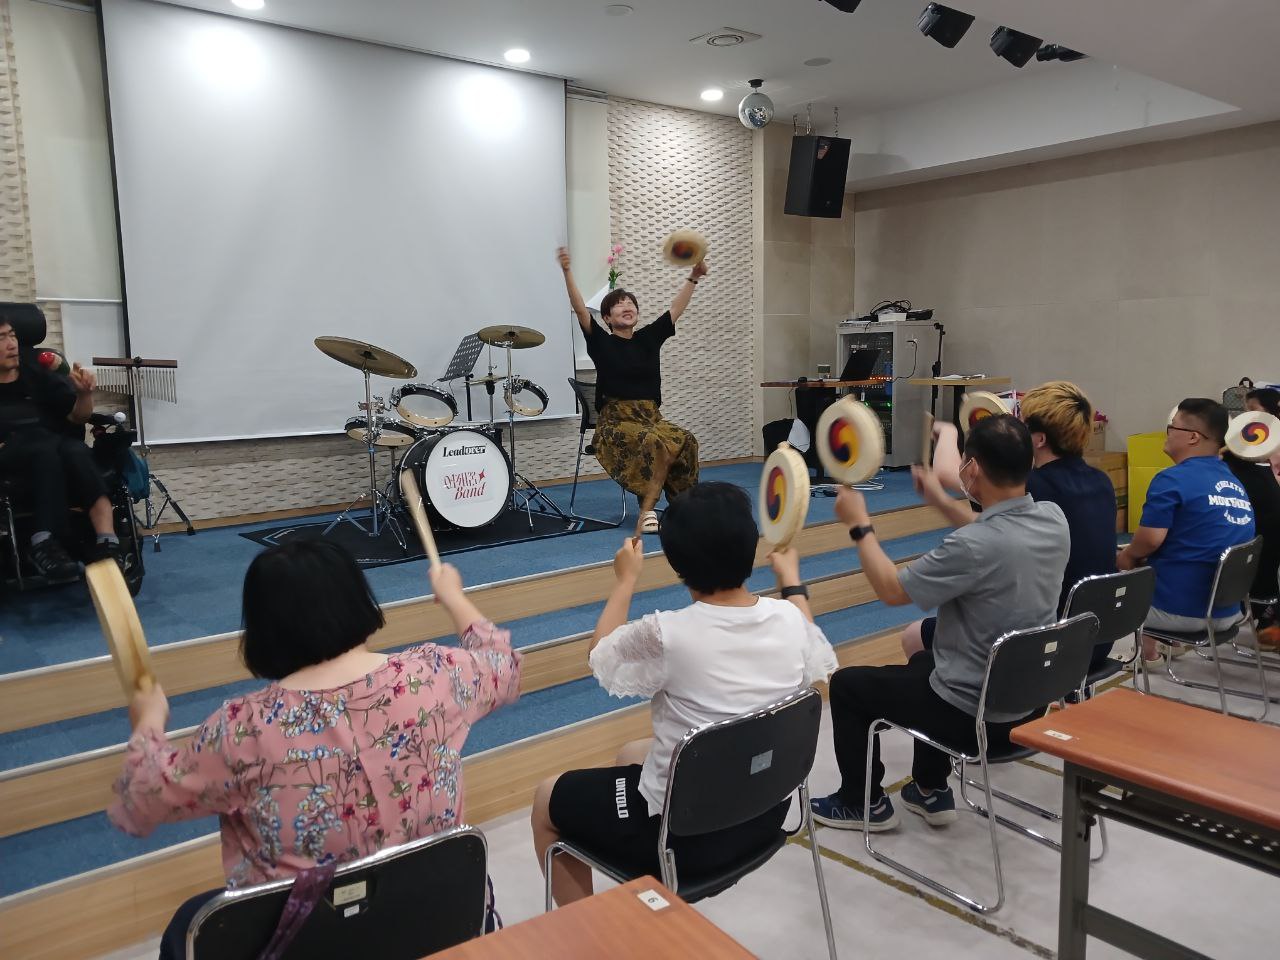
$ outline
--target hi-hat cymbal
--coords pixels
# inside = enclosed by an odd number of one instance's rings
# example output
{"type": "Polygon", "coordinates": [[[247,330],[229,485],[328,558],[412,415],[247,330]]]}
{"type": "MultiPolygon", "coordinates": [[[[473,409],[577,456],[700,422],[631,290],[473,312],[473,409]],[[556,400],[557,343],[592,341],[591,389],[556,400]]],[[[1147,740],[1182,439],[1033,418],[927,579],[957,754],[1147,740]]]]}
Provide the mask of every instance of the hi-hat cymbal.
{"type": "Polygon", "coordinates": [[[535,347],[542,344],[545,340],[545,336],[540,332],[531,328],[511,325],[513,326],[489,326],[477,331],[476,336],[482,341],[490,345],[504,347],[509,346],[514,349],[521,349],[535,347]]]}
{"type": "Polygon", "coordinates": [[[406,379],[416,377],[417,371],[415,366],[394,353],[368,343],[337,336],[316,337],[314,343],[324,354],[344,364],[369,373],[390,378],[406,379]]]}

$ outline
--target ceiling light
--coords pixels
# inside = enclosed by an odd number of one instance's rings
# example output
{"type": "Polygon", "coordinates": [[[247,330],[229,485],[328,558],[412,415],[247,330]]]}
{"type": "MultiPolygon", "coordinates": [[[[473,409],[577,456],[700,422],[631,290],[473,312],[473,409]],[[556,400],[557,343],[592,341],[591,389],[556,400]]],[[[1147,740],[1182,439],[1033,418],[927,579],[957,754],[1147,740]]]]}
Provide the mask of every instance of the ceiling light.
{"type": "Polygon", "coordinates": [[[771,99],[759,90],[764,81],[758,79],[754,79],[748,82],[753,92],[744,97],[738,107],[738,115],[741,123],[750,130],[761,129],[772,120],[774,113],[774,105],[771,99]]]}
{"type": "Polygon", "coordinates": [[[530,53],[527,49],[521,48],[511,48],[504,52],[504,57],[509,63],[518,64],[527,63],[530,59],[530,53]]]}
{"type": "Polygon", "coordinates": [[[810,67],[818,67],[825,66],[831,63],[831,58],[825,57],[816,57],[811,59],[804,61],[804,65],[810,67]]]}
{"type": "Polygon", "coordinates": [[[628,15],[633,12],[633,8],[625,4],[612,4],[605,7],[605,13],[609,16],[619,17],[628,15]]]}
{"type": "Polygon", "coordinates": [[[999,26],[992,34],[989,43],[991,49],[995,54],[1018,68],[1022,67],[1036,54],[1042,43],[1040,39],[1004,26],[999,26]]]}
{"type": "Polygon", "coordinates": [[[929,3],[920,16],[918,26],[921,33],[948,48],[954,48],[967,31],[974,21],[975,17],[937,3],[929,3]]]}
{"type": "Polygon", "coordinates": [[[839,10],[846,13],[851,13],[855,11],[862,0],[824,0],[839,10]]]}
{"type": "Polygon", "coordinates": [[[232,0],[232,3],[237,7],[245,10],[254,11],[263,9],[266,0],[232,0]]]}
{"type": "Polygon", "coordinates": [[[718,88],[709,88],[702,91],[700,95],[702,100],[710,102],[720,101],[723,97],[724,91],[718,88]]]}

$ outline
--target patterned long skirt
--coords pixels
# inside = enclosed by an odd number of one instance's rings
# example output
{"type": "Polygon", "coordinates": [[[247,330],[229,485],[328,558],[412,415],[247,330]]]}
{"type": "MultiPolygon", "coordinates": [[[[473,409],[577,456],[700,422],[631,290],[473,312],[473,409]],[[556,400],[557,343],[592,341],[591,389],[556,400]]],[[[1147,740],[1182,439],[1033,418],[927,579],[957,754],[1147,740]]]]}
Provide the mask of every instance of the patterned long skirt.
{"type": "Polygon", "coordinates": [[[610,399],[599,413],[593,441],[596,457],[609,475],[625,489],[643,499],[654,477],[654,468],[660,452],[665,452],[669,466],[663,487],[669,501],[698,482],[698,441],[692,433],[663,419],[656,403],[650,400],[624,400],[610,399]]]}

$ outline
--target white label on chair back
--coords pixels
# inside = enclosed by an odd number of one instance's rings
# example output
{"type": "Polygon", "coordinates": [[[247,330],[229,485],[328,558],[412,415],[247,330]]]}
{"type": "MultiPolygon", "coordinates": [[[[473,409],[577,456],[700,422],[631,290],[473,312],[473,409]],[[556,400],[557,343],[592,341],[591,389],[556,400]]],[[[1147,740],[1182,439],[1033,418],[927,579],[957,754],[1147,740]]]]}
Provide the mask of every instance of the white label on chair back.
{"type": "Polygon", "coordinates": [[[750,774],[753,775],[770,768],[772,764],[772,755],[773,751],[770,750],[752,757],[750,763],[750,774]]]}
{"type": "Polygon", "coordinates": [[[335,888],[333,894],[333,904],[337,907],[357,901],[365,899],[367,895],[367,881],[358,882],[335,888]]]}
{"type": "Polygon", "coordinates": [[[664,909],[669,906],[669,902],[663,898],[656,890],[648,889],[637,894],[637,898],[652,910],[657,911],[664,909]]]}
{"type": "Polygon", "coordinates": [[[1050,641],[1044,645],[1044,653],[1047,654],[1053,653],[1057,649],[1057,645],[1058,645],[1056,641],[1050,641]]]}
{"type": "Polygon", "coordinates": [[[343,912],[343,917],[347,918],[358,915],[361,911],[360,903],[349,905],[343,912]]]}
{"type": "Polygon", "coordinates": [[[1054,730],[1045,730],[1045,735],[1064,741],[1068,741],[1074,738],[1071,735],[1054,730]]]}
{"type": "Polygon", "coordinates": [[[1120,598],[1124,596],[1127,592],[1127,587],[1121,586],[1115,589],[1115,597],[1120,598]]]}

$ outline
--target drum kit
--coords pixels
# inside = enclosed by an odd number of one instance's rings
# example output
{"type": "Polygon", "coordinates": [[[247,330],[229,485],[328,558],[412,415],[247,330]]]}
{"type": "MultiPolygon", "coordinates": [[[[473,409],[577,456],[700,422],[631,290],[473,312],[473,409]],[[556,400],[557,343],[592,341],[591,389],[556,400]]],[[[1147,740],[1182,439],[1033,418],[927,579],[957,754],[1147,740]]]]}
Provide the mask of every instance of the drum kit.
{"type": "Polygon", "coordinates": [[[369,489],[326,528],[326,535],[345,520],[375,539],[388,526],[403,549],[406,545],[398,515],[408,506],[416,521],[419,510],[434,530],[477,528],[493,523],[506,509],[525,510],[532,528],[532,504],[565,520],[571,519],[531,481],[516,472],[515,417],[532,418],[545,412],[549,396],[541,386],[515,372],[512,351],[540,346],[546,339],[539,331],[523,326],[490,326],[465,339],[458,352],[461,358],[468,341],[475,346],[464,359],[469,370],[482,344],[490,346],[488,373],[482,377],[467,376],[467,385],[484,385],[489,395],[488,422],[457,424],[458,401],[447,385],[449,374],[435,383],[410,382],[393,389],[386,399],[373,393],[372,375],[411,381],[418,376],[417,368],[402,357],[370,343],[335,336],[317,337],[314,344],[327,356],[362,372],[365,399],[357,405],[359,413],[345,421],[344,432],[364,445],[369,465],[369,489]],[[392,478],[381,491],[377,486],[376,455],[384,448],[392,453],[392,478]],[[502,448],[500,422],[495,419],[494,399],[499,387],[507,409],[509,451],[502,448]],[[370,508],[367,527],[352,512],[367,496],[370,508]],[[505,374],[495,371],[493,347],[506,352],[505,374]],[[404,482],[409,472],[414,483],[404,482]]]}

